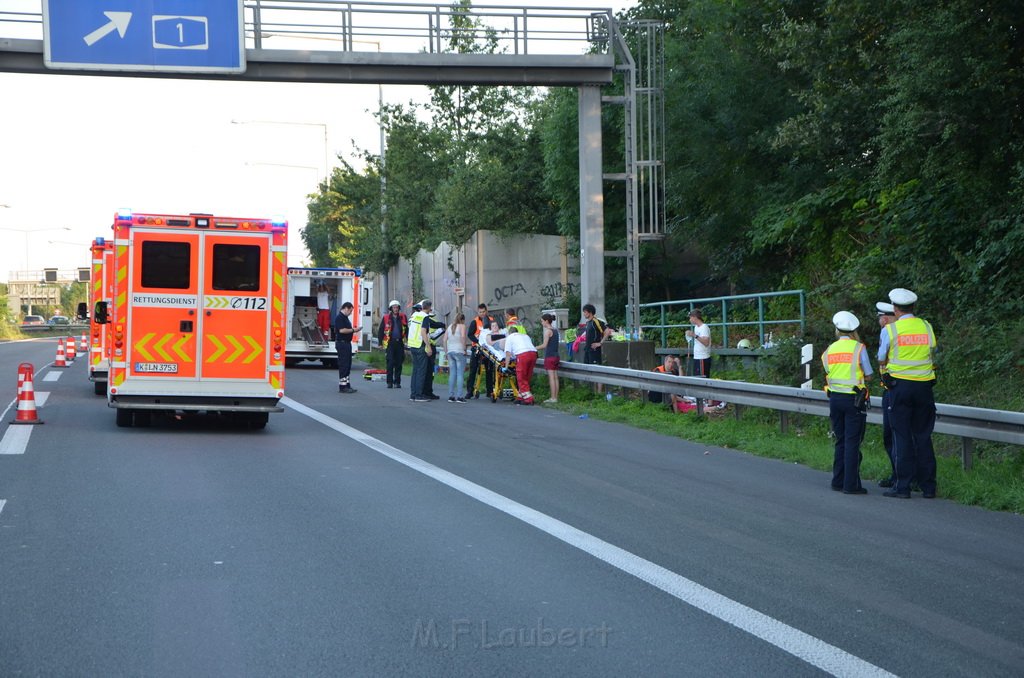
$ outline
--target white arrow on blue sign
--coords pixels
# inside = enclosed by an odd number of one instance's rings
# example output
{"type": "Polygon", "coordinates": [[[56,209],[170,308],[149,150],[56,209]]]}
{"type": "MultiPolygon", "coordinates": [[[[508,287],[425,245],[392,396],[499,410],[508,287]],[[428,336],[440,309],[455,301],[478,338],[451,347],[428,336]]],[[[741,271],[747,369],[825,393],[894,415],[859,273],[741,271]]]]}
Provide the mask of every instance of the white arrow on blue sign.
{"type": "Polygon", "coordinates": [[[238,73],[245,71],[245,54],[242,0],[106,0],[83,2],[79,0],[43,0],[45,66],[54,69],[80,70],[238,73]]]}

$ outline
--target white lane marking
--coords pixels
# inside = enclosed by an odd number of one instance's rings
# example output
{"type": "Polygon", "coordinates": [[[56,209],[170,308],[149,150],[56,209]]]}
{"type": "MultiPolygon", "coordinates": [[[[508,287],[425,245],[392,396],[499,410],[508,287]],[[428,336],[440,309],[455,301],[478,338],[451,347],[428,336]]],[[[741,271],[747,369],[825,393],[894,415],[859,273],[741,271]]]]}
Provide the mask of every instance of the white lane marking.
{"type": "Polygon", "coordinates": [[[43,407],[47,401],[49,396],[50,396],[50,392],[34,392],[34,399],[37,407],[43,407]]]}
{"type": "Polygon", "coordinates": [[[4,500],[0,499],[0,512],[1,514],[6,503],[6,500],[4,500]]]}
{"type": "Polygon", "coordinates": [[[52,382],[59,380],[64,372],[56,371],[50,371],[43,377],[43,381],[52,382]]]}
{"type": "Polygon", "coordinates": [[[0,441],[0,455],[15,455],[24,454],[34,425],[10,425],[0,441]]]}
{"type": "Polygon", "coordinates": [[[0,415],[0,420],[6,420],[8,412],[12,410],[17,404],[17,400],[16,398],[8,404],[0,415]]]}
{"type": "Polygon", "coordinates": [[[834,676],[853,677],[894,675],[841,649],[720,594],[684,577],[560,521],[415,457],[285,396],[280,400],[282,404],[414,470],[500,511],[520,520],[637,578],[708,614],[728,623],[834,676]]]}

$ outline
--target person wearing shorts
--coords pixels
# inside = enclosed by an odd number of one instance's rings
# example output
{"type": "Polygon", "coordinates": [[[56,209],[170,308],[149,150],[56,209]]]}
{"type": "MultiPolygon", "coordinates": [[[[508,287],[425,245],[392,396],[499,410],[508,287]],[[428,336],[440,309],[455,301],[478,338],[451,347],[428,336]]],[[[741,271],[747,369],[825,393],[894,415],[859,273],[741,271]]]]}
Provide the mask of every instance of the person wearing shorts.
{"type": "Polygon", "coordinates": [[[541,316],[543,328],[543,341],[537,350],[543,354],[543,365],[549,380],[550,397],[543,402],[547,403],[558,403],[559,383],[558,370],[560,362],[559,351],[559,331],[554,327],[555,315],[546,313],[541,316]]]}

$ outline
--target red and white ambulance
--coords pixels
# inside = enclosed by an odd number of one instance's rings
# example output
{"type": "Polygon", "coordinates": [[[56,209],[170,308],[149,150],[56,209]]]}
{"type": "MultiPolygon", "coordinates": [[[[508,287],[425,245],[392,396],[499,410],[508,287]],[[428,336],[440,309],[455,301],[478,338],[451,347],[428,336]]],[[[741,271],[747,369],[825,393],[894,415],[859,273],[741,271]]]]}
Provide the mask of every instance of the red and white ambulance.
{"type": "Polygon", "coordinates": [[[106,312],[100,318],[96,312],[98,302],[105,302],[108,308],[113,297],[113,242],[98,236],[91,245],[91,275],[89,291],[89,322],[88,377],[94,386],[94,393],[105,396],[109,371],[110,355],[110,345],[108,339],[109,324],[106,312]]]}
{"type": "Polygon", "coordinates": [[[113,219],[112,302],[97,307],[109,316],[110,370],[107,388],[108,405],[116,410],[117,426],[148,425],[152,413],[198,412],[227,414],[253,428],[264,428],[270,412],[280,412],[284,388],[287,223],[282,220],[223,217],[204,214],[175,215],[134,213],[121,209],[113,219]]]}

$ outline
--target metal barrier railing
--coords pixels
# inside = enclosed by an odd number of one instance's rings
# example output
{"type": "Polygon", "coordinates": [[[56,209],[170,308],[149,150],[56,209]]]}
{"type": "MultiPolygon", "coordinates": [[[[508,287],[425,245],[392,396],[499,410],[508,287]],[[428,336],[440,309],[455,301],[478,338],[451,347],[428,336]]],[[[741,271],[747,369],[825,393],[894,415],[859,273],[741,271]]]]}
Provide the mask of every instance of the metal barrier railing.
{"type": "MultiPolygon", "coordinates": [[[[354,2],[347,0],[243,0],[243,17],[247,48],[293,48],[292,40],[318,40],[318,49],[330,51],[368,51],[366,47],[356,48],[359,43],[377,44],[377,51],[404,53],[440,53],[448,51],[448,41],[455,36],[462,45],[483,46],[492,41],[497,53],[509,55],[576,55],[608,52],[608,36],[613,15],[610,9],[549,6],[516,7],[475,4],[466,12],[450,3],[376,2],[354,2]]],[[[25,3],[16,8],[0,8],[0,38],[43,39],[42,0],[33,4],[25,3]]]]}
{"type": "MultiPolygon", "coordinates": [[[[825,392],[798,388],[693,377],[684,377],[655,372],[567,362],[562,362],[559,367],[560,376],[576,380],[641,390],[678,394],[702,400],[718,400],[736,405],[736,417],[740,416],[740,406],[751,406],[775,410],[781,413],[781,425],[784,433],[788,426],[787,413],[799,413],[829,417],[828,397],[825,392]]],[[[962,462],[965,469],[970,469],[972,462],[973,440],[986,440],[1024,446],[1024,413],[945,404],[937,404],[935,432],[960,437],[962,444],[962,462]]],[[[872,396],[867,421],[872,424],[882,424],[881,398],[872,396]]]]}
{"type": "Polygon", "coordinates": [[[676,307],[685,308],[687,312],[694,309],[716,304],[720,306],[721,320],[707,323],[711,328],[718,328],[721,332],[721,345],[726,348],[730,348],[729,329],[756,326],[758,331],[758,345],[764,345],[766,341],[766,328],[781,325],[799,325],[800,334],[805,330],[806,308],[806,299],[804,290],[789,290],[772,292],[656,302],[639,305],[642,316],[644,309],[658,309],[660,313],[660,324],[641,323],[645,336],[650,337],[651,331],[660,332],[660,344],[662,348],[667,347],[668,330],[692,327],[689,323],[668,323],[667,316],[676,307]],[[766,316],[765,300],[787,297],[796,297],[799,308],[799,318],[775,318],[766,316]],[[730,311],[737,303],[757,304],[757,320],[741,321],[729,321],[730,311]]]}

